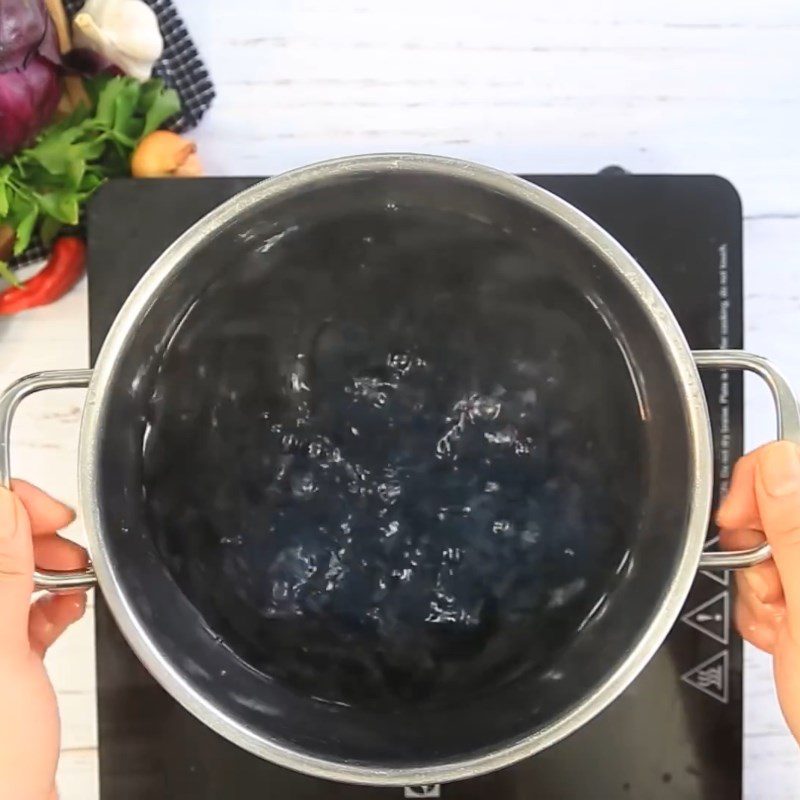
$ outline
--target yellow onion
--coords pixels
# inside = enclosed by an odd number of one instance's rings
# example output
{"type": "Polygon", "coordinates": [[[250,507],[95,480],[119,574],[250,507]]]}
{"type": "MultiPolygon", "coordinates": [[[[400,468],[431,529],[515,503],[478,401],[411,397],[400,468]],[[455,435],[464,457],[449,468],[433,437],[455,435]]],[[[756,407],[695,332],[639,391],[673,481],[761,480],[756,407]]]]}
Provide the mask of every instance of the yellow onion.
{"type": "Polygon", "coordinates": [[[196,144],[173,132],[164,130],[155,130],[141,140],[132,154],[131,163],[131,173],[134,177],[147,178],[170,177],[197,177],[202,175],[202,168],[196,153],[196,144]]]}

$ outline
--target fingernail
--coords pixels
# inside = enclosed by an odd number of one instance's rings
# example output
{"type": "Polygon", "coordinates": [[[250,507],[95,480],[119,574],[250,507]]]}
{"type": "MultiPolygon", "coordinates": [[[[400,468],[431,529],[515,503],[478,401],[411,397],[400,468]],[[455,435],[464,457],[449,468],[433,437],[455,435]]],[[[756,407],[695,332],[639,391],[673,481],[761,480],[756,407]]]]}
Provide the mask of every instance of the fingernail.
{"type": "Polygon", "coordinates": [[[745,581],[750,591],[763,603],[766,599],[768,588],[765,578],[757,572],[753,570],[746,570],[742,573],[745,581]]]}
{"type": "Polygon", "coordinates": [[[13,537],[16,530],[16,501],[12,492],[5,488],[0,487],[0,539],[9,539],[13,537]]]}
{"type": "Polygon", "coordinates": [[[767,493],[775,497],[781,497],[792,494],[800,490],[800,456],[796,445],[789,442],[779,442],[767,451],[759,464],[760,472],[764,487],[767,493]]]}

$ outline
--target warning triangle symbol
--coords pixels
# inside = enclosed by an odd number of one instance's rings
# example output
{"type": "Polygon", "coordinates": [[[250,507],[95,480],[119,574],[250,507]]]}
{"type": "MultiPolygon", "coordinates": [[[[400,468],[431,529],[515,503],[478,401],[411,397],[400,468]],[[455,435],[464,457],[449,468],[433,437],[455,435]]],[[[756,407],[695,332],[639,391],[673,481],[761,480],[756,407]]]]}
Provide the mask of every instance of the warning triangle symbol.
{"type": "MultiPolygon", "coordinates": [[[[724,586],[729,586],[730,572],[727,570],[720,572],[701,570],[701,573],[712,580],[724,586]]],[[[711,550],[719,541],[719,534],[705,541],[704,548],[706,551],[711,550]]]]}
{"type": "Polygon", "coordinates": [[[722,572],[715,572],[704,570],[700,570],[701,574],[723,586],[728,586],[730,581],[730,571],[726,570],[722,572]]]}
{"type": "Polygon", "coordinates": [[[723,703],[727,703],[729,686],[728,677],[729,671],[728,650],[723,650],[682,675],[681,680],[691,686],[705,694],[723,703]]]}
{"type": "Polygon", "coordinates": [[[722,644],[727,645],[729,640],[729,596],[727,591],[723,591],[682,615],[681,620],[685,623],[722,644]]]}

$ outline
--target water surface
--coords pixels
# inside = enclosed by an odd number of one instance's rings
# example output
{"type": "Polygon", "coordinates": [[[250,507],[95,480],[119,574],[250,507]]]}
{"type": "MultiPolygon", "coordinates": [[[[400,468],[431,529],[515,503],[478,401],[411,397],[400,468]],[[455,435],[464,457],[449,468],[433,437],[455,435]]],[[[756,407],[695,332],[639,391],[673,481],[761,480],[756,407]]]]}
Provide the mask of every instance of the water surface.
{"type": "Polygon", "coordinates": [[[641,479],[641,422],[626,362],[600,314],[564,280],[562,255],[542,245],[522,247],[507,233],[456,215],[395,212],[331,220],[254,243],[253,253],[210,285],[176,328],[153,386],[142,461],[151,534],[175,579],[215,632],[254,668],[328,701],[382,706],[404,703],[447,703],[532,669],[546,670],[614,585],[636,527],[641,479]]]}

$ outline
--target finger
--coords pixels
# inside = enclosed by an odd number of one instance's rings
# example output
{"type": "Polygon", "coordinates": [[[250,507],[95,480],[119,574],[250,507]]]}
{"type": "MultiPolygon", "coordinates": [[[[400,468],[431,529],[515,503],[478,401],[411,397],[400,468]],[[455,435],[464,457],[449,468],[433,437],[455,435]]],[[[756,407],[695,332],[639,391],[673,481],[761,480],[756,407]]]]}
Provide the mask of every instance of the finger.
{"type": "MultiPolygon", "coordinates": [[[[740,592],[751,592],[761,603],[770,603],[783,600],[783,591],[780,576],[773,560],[769,560],[755,566],[736,572],[740,592]]],[[[759,531],[744,529],[731,530],[723,529],[720,533],[720,546],[725,550],[742,550],[756,547],[765,541],[764,534],[759,531]]]]}
{"type": "Polygon", "coordinates": [[[33,587],[33,556],[29,520],[22,505],[10,490],[0,487],[0,658],[20,656],[28,653],[27,628],[28,610],[33,587]]]}
{"type": "Polygon", "coordinates": [[[716,519],[719,526],[723,528],[761,528],[754,488],[754,472],[758,451],[754,451],[739,459],[734,468],[728,493],[721,504],[716,519]]]}
{"type": "Polygon", "coordinates": [[[784,621],[786,617],[786,606],[784,600],[780,599],[774,602],[766,603],[761,602],[752,592],[746,591],[737,591],[737,603],[742,603],[748,608],[752,616],[760,623],[776,628],[780,626],[784,621]]]}
{"type": "Polygon", "coordinates": [[[737,601],[735,612],[735,624],[742,638],[759,649],[772,654],[775,646],[777,635],[774,628],[758,620],[752,613],[746,603],[737,601]]]}
{"type": "Polygon", "coordinates": [[[762,603],[752,594],[737,592],[736,603],[736,612],[738,621],[746,620],[748,627],[746,631],[755,644],[763,649],[765,640],[775,643],[786,618],[786,608],[783,600],[775,603],[762,603]]]}
{"type": "Polygon", "coordinates": [[[766,537],[772,548],[774,560],[781,578],[788,611],[789,630],[795,641],[800,642],[800,448],[793,443],[782,441],[761,449],[757,457],[755,486],[759,510],[766,537]]]}
{"type": "Polygon", "coordinates": [[[88,562],[88,556],[86,550],[76,543],[56,534],[35,536],[33,542],[34,560],[37,567],[45,569],[62,570],[76,570],[85,567],[88,562]]]}
{"type": "Polygon", "coordinates": [[[41,656],[45,654],[46,650],[51,646],[67,627],[82,617],[85,611],[86,603],[85,592],[61,595],[47,595],[40,598],[30,607],[30,615],[28,629],[28,634],[31,648],[41,656]]]}
{"type": "Polygon", "coordinates": [[[26,481],[15,479],[12,482],[12,489],[22,502],[30,519],[33,534],[51,533],[67,526],[75,519],[75,512],[67,506],[26,481]]]}

